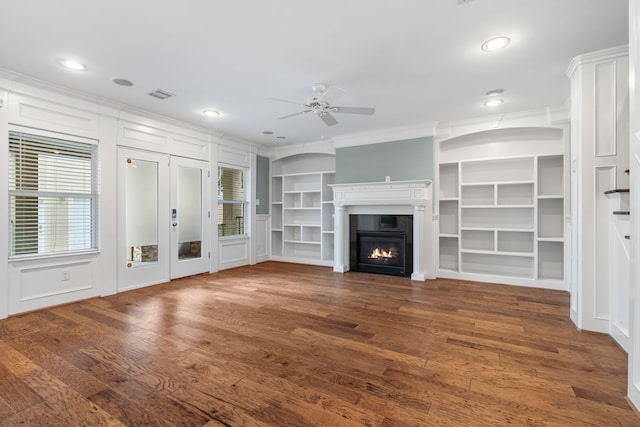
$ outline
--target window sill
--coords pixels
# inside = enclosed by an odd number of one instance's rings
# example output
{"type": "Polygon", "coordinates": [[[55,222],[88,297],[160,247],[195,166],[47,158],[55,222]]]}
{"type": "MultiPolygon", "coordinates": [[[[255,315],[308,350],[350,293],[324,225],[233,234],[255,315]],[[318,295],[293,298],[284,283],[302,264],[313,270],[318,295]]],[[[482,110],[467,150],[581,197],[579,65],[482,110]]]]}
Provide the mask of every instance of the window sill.
{"type": "Polygon", "coordinates": [[[94,257],[100,254],[100,251],[96,249],[97,250],[67,252],[51,254],[35,255],[25,255],[9,257],[8,260],[9,263],[15,263],[35,261],[50,260],[67,258],[76,257],[85,257],[89,256],[94,257]]]}
{"type": "Polygon", "coordinates": [[[246,234],[240,234],[242,235],[223,236],[218,236],[218,240],[221,241],[232,240],[249,239],[250,237],[250,235],[246,234]]]}

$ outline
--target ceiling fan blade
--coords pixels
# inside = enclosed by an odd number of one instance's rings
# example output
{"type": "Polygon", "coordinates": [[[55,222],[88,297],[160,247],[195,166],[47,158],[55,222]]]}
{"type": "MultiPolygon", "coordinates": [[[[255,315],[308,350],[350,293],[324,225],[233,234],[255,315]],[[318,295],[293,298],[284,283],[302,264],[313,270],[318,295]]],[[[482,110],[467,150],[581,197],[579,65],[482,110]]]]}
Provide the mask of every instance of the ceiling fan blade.
{"type": "Polygon", "coordinates": [[[306,104],[302,104],[302,103],[278,98],[274,98],[271,97],[267,98],[269,100],[287,103],[296,105],[301,106],[307,106],[306,104]]]}
{"type": "Polygon", "coordinates": [[[325,114],[320,114],[319,116],[327,126],[332,126],[338,124],[337,120],[330,114],[328,113],[323,113],[325,114]]]}
{"type": "Polygon", "coordinates": [[[335,113],[341,113],[358,114],[373,115],[375,111],[375,108],[355,107],[343,107],[335,106],[331,108],[333,109],[335,113]]]}
{"type": "Polygon", "coordinates": [[[288,115],[284,116],[278,118],[278,120],[285,119],[296,116],[308,113],[312,110],[306,110],[304,111],[303,111],[288,115]]]}
{"type": "Polygon", "coordinates": [[[318,101],[322,102],[326,102],[327,104],[331,104],[345,93],[345,91],[337,87],[331,86],[330,85],[318,99],[318,101]]]}

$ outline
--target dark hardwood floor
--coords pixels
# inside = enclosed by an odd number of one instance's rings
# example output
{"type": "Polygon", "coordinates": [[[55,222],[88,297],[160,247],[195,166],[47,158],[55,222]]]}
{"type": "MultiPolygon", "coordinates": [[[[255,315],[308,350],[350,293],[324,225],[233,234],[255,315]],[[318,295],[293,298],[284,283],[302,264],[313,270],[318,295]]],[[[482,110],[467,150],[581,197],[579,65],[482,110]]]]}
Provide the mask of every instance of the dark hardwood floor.
{"type": "Polygon", "coordinates": [[[565,292],[439,279],[422,284],[403,278],[358,273],[336,274],[328,268],[272,262],[177,280],[170,283],[25,314],[0,321],[0,425],[67,426],[138,425],[204,426],[640,426],[640,419],[625,401],[627,364],[626,356],[608,336],[577,331],[568,318],[568,296],[565,292]]]}

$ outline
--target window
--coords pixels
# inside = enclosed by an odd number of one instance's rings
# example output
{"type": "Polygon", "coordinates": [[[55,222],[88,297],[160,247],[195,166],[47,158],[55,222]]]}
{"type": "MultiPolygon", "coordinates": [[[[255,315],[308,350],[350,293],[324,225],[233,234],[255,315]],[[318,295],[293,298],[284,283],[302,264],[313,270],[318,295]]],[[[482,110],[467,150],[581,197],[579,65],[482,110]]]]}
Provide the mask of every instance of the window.
{"type": "Polygon", "coordinates": [[[223,236],[246,235],[246,229],[247,195],[246,192],[246,171],[241,169],[237,169],[225,167],[218,167],[218,235],[223,236]]]}
{"type": "Polygon", "coordinates": [[[10,222],[9,257],[45,255],[96,249],[97,161],[97,145],[18,132],[9,131],[9,205],[10,222]]]}

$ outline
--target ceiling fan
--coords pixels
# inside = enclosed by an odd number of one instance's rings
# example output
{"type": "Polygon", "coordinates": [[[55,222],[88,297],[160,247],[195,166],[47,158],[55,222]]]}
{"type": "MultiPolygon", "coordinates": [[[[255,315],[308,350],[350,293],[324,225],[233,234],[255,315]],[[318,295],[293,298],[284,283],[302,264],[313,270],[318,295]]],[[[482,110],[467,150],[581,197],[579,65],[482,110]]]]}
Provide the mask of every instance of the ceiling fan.
{"type": "Polygon", "coordinates": [[[301,103],[277,98],[267,98],[276,101],[289,103],[304,107],[304,110],[296,113],[277,118],[280,119],[285,119],[296,116],[311,113],[316,115],[328,126],[332,126],[338,124],[338,122],[331,113],[339,113],[358,114],[371,115],[375,113],[375,108],[355,107],[344,107],[331,105],[332,102],[344,93],[344,90],[334,87],[328,87],[323,84],[318,83],[311,86],[314,92],[314,96],[305,103],[301,103]]]}

